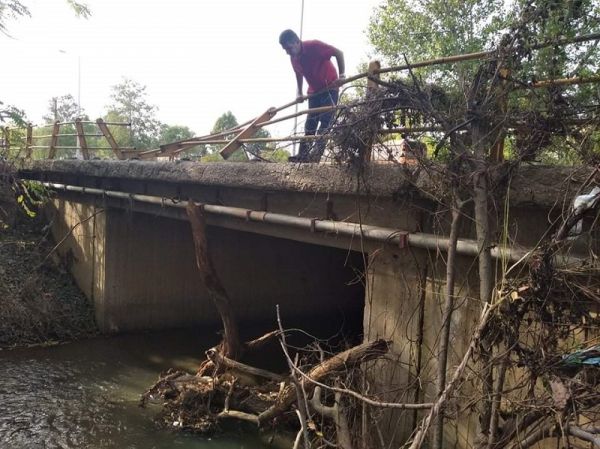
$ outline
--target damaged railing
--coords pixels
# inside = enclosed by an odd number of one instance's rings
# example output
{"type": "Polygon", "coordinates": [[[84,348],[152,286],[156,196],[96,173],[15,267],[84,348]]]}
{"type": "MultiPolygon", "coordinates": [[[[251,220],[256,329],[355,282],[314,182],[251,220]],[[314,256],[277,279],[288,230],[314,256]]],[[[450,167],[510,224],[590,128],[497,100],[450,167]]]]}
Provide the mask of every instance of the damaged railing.
{"type": "Polygon", "coordinates": [[[35,151],[47,152],[45,159],[56,159],[59,151],[67,150],[75,153],[76,157],[86,160],[92,159],[95,153],[101,151],[110,151],[118,159],[122,160],[130,158],[136,152],[136,148],[120,146],[111,131],[110,126],[125,128],[130,128],[131,123],[113,122],[105,122],[102,118],[95,121],[77,119],[73,121],[57,122],[35,126],[28,123],[25,128],[25,136],[20,132],[22,128],[2,128],[2,137],[0,141],[0,150],[4,154],[10,154],[14,152],[16,157],[32,158],[35,151]],[[76,144],[65,144],[64,139],[76,139],[76,144]],[[95,139],[95,144],[89,146],[89,137],[95,139]],[[50,128],[49,134],[42,131],[50,128]],[[42,134],[33,132],[34,130],[40,130],[42,134]]]}
{"type": "MultiPolygon", "coordinates": [[[[77,120],[73,122],[57,122],[43,126],[52,128],[51,135],[33,136],[32,125],[27,125],[24,143],[16,149],[27,158],[31,158],[35,149],[48,150],[47,159],[56,159],[58,150],[75,150],[81,153],[81,159],[89,159],[94,151],[110,150],[117,159],[134,159],[177,158],[183,153],[201,145],[224,145],[218,152],[226,160],[235,152],[249,143],[267,143],[312,141],[329,138],[325,135],[291,135],[280,137],[254,137],[260,129],[305,115],[356,107],[366,103],[357,101],[353,104],[332,106],[301,110],[278,118],[273,118],[280,112],[308,99],[310,94],[276,108],[270,108],[253,119],[229,129],[220,132],[164,144],[157,149],[147,150],[139,150],[129,147],[120,147],[107,125],[130,127],[130,123],[108,123],[99,118],[96,122],[77,120]],[[109,146],[87,146],[86,137],[104,137],[109,146]],[[79,141],[77,145],[59,145],[59,138],[75,135],[79,141]],[[83,130],[83,124],[96,124],[101,133],[86,134],[83,130]],[[60,128],[66,125],[75,125],[76,133],[60,134],[60,128]],[[50,142],[46,145],[35,145],[34,140],[50,137],[50,142]]],[[[395,72],[409,71],[419,68],[497,57],[496,50],[443,57],[381,69],[378,62],[372,62],[367,72],[358,74],[337,83],[339,87],[366,78],[368,82],[366,91],[368,96],[378,89],[380,75],[395,72]]],[[[590,76],[534,81],[516,88],[521,89],[532,89],[547,88],[562,85],[571,85],[600,82],[600,74],[590,76]]],[[[379,134],[404,134],[408,135],[444,131],[436,126],[404,126],[379,130],[379,134]]],[[[560,46],[583,42],[600,40],[600,32],[534,45],[532,51],[550,46],[560,46]]],[[[3,128],[3,137],[0,141],[0,150],[7,152],[10,148],[10,129],[3,128]]],[[[370,153],[366,157],[370,161],[370,153]]]]}

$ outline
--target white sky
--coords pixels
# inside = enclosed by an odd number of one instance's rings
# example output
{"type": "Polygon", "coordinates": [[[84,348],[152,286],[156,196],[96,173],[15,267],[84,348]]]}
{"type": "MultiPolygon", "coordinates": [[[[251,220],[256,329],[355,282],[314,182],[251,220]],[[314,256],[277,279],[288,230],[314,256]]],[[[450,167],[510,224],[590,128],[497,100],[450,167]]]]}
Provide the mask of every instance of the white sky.
{"type": "MultiPolygon", "coordinates": [[[[10,38],[0,34],[0,48],[4,67],[0,71],[0,100],[23,109],[34,124],[40,123],[51,97],[72,94],[77,100],[79,59],[81,68],[81,106],[92,119],[100,117],[109,101],[110,87],[126,77],[146,86],[149,102],[158,106],[158,119],[167,124],[188,126],[198,135],[207,133],[221,114],[230,109],[240,122],[249,120],[272,106],[282,106],[295,98],[295,80],[288,57],[278,44],[278,35],[285,27],[299,31],[302,0],[87,0],[93,14],[88,20],[76,18],[64,0],[28,0],[33,17],[9,22],[10,38]]],[[[382,0],[304,0],[304,39],[320,39],[344,51],[347,76],[356,74],[358,64],[368,60],[369,48],[365,32],[372,10],[382,0]]],[[[289,132],[291,125],[287,129],[271,130],[274,135],[289,132]]]]}

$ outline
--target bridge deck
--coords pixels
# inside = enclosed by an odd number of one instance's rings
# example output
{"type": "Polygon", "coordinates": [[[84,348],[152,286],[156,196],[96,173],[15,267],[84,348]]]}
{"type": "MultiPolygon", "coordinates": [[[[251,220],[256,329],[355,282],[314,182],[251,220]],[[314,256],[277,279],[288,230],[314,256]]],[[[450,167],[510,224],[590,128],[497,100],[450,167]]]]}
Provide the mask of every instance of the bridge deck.
{"type": "MultiPolygon", "coordinates": [[[[415,187],[434,189],[439,183],[423,170],[417,171],[398,165],[372,164],[359,176],[346,167],[319,164],[243,163],[202,163],[185,161],[171,162],[137,161],[101,161],[56,160],[52,161],[27,161],[19,172],[20,178],[61,183],[80,186],[119,190],[133,193],[161,195],[166,185],[174,187],[181,197],[187,197],[186,188],[192,186],[199,187],[240,189],[256,191],[308,193],[332,195],[366,195],[368,190],[370,197],[388,197],[397,198],[417,194],[415,187]]],[[[589,175],[590,169],[575,170],[567,167],[523,166],[513,177],[510,184],[510,198],[512,206],[529,205],[548,207],[573,197],[589,175]],[[569,179],[568,183],[555,183],[560,179],[569,179]]]]}

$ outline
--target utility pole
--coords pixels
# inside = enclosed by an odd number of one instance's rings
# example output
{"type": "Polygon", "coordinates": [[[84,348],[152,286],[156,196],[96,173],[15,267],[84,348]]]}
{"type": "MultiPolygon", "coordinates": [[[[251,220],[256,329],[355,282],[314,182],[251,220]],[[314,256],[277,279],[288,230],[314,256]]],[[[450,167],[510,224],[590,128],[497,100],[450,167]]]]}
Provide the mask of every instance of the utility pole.
{"type": "MultiPolygon", "coordinates": [[[[303,33],[304,11],[304,0],[301,0],[301,7],[300,24],[299,37],[302,41],[303,33]]],[[[297,131],[297,126],[298,122],[297,114],[296,117],[294,117],[294,135],[296,135],[297,131]]],[[[296,142],[295,140],[293,141],[292,156],[296,156],[296,142]]],[[[295,109],[295,111],[296,115],[298,112],[298,105],[296,102],[295,109]]]]}
{"type": "Polygon", "coordinates": [[[78,105],[78,118],[81,118],[81,57],[82,56],[78,55],[78,95],[77,99],[78,105]]]}

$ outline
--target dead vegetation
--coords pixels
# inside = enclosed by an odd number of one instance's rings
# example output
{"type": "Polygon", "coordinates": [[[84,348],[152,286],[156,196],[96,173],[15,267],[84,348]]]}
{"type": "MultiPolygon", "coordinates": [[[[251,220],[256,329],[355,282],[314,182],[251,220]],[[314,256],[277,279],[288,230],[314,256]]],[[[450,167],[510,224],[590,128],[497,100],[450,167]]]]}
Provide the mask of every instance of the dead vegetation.
{"type": "Polygon", "coordinates": [[[0,348],[38,344],[75,339],[96,333],[92,307],[63,267],[58,256],[48,257],[53,251],[53,246],[48,239],[48,231],[40,217],[32,217],[36,206],[35,192],[29,192],[26,186],[18,184],[12,176],[12,170],[8,164],[0,165],[0,348]]]}

